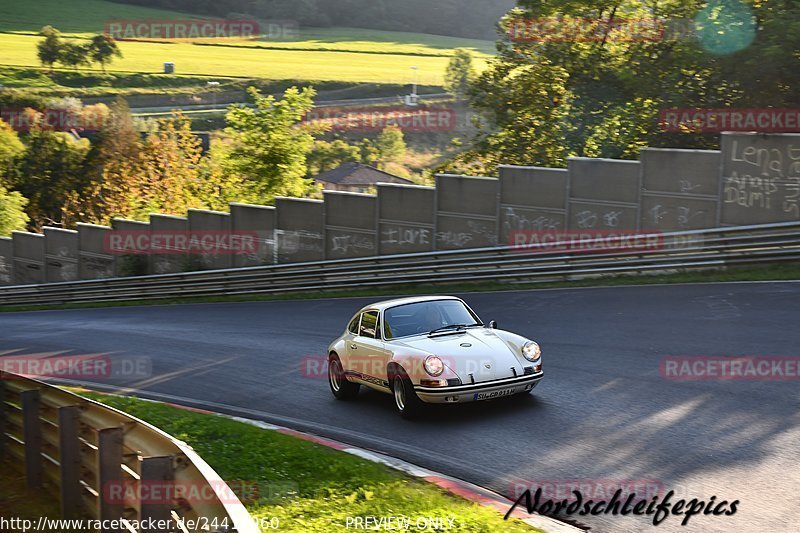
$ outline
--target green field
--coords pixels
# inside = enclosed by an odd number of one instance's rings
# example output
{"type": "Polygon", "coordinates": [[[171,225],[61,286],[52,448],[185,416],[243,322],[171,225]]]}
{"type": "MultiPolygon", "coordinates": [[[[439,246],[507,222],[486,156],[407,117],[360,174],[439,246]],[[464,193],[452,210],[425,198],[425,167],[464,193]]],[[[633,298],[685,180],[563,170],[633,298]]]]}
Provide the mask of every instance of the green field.
{"type": "MultiPolygon", "coordinates": [[[[113,63],[110,70],[114,72],[141,73],[157,73],[162,71],[164,62],[175,62],[177,73],[187,75],[260,78],[272,80],[293,79],[363,83],[410,83],[415,80],[422,85],[441,85],[448,59],[454,48],[468,48],[476,54],[477,68],[481,69],[493,51],[493,42],[431,35],[346,28],[302,28],[293,40],[273,41],[254,39],[154,42],[119,42],[124,58],[113,63]]],[[[0,0],[0,36],[0,65],[23,67],[39,67],[35,45],[40,39],[32,34],[48,23],[75,37],[81,37],[102,32],[106,21],[117,19],[187,19],[188,15],[114,3],[102,0],[38,0],[22,3],[17,0],[0,0]]]]}

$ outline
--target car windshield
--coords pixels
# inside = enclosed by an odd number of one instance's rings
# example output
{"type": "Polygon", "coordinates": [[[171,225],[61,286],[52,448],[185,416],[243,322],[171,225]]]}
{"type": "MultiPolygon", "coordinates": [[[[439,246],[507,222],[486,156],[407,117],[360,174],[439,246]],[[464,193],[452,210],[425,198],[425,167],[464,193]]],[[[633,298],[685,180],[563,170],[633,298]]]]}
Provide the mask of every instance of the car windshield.
{"type": "Polygon", "coordinates": [[[460,300],[436,300],[402,305],[387,309],[384,314],[384,334],[386,339],[429,333],[436,330],[447,329],[455,329],[459,326],[469,327],[482,325],[481,321],[460,300]]]}

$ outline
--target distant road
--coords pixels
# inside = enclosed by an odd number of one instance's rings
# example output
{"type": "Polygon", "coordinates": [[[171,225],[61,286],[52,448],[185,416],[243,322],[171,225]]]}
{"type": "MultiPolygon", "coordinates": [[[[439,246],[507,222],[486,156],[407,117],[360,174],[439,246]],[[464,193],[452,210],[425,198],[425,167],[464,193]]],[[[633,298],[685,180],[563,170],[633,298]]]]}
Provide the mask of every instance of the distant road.
{"type": "Polygon", "coordinates": [[[515,479],[562,484],[579,481],[595,489],[617,482],[651,482],[689,498],[741,500],[735,516],[694,516],[685,529],[674,515],[655,528],[647,518],[600,516],[580,520],[601,532],[800,532],[799,490],[800,392],[799,381],[674,381],[660,376],[660,363],[666,355],[750,355],[799,356],[800,283],[775,282],[515,291],[462,295],[485,321],[494,319],[504,328],[538,340],[543,347],[545,378],[532,396],[435,409],[418,421],[403,421],[395,414],[392,397],[366,390],[353,402],[334,401],[323,375],[308,377],[304,357],[324,358],[328,343],[342,332],[353,313],[371,300],[359,298],[112,308],[0,314],[0,352],[93,354],[109,353],[112,358],[148,356],[153,360],[153,377],[112,383],[146,397],[177,396],[181,402],[290,426],[389,454],[511,495],[515,479]]]}
{"type": "MultiPolygon", "coordinates": [[[[168,115],[174,110],[181,110],[184,114],[191,115],[224,113],[229,106],[238,102],[230,102],[222,104],[194,104],[151,107],[136,107],[131,109],[132,115],[147,117],[153,116],[168,115]]],[[[332,100],[322,100],[315,103],[315,107],[358,106],[389,103],[405,104],[402,96],[332,100]]],[[[453,97],[447,93],[419,95],[419,100],[435,101],[453,97]]],[[[252,107],[250,103],[242,102],[241,105],[252,107]]]]}

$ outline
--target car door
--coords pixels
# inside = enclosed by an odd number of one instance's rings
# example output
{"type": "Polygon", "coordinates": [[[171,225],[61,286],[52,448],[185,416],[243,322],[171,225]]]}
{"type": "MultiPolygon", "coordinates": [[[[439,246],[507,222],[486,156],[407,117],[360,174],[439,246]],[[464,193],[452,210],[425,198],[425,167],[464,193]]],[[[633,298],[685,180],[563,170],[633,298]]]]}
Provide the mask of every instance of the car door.
{"type": "Polygon", "coordinates": [[[386,353],[380,331],[380,313],[376,310],[366,310],[361,316],[358,332],[347,344],[351,370],[360,375],[360,380],[369,386],[388,387],[386,376],[386,353]]]}

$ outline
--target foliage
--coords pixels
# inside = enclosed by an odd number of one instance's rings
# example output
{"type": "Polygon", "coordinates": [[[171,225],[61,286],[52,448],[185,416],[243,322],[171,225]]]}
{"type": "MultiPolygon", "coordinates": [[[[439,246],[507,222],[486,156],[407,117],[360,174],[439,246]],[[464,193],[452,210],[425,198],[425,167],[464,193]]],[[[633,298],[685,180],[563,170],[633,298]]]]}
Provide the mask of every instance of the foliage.
{"type": "Polygon", "coordinates": [[[378,163],[386,163],[397,162],[402,159],[406,152],[406,145],[404,139],[404,135],[402,131],[399,127],[390,125],[383,129],[376,139],[375,144],[378,156],[378,163]]]}
{"type": "Polygon", "coordinates": [[[457,49],[448,64],[445,75],[444,84],[445,89],[450,93],[460,98],[462,98],[467,95],[470,83],[474,78],[476,73],[474,68],[472,55],[468,50],[462,49],[457,49]]]}
{"type": "Polygon", "coordinates": [[[104,74],[106,71],[106,66],[115,58],[123,58],[122,54],[115,40],[109,36],[105,35],[95,35],[91,40],[87,49],[90,61],[99,63],[102,67],[104,74]]]}
{"type": "Polygon", "coordinates": [[[13,167],[14,160],[22,155],[25,148],[19,137],[18,133],[6,122],[0,119],[0,185],[9,178],[9,175],[13,167]]]}
{"type": "Polygon", "coordinates": [[[42,28],[40,34],[44,39],[37,44],[37,56],[41,64],[48,67],[52,74],[54,63],[60,63],[65,66],[71,67],[76,70],[81,66],[89,66],[95,62],[100,63],[104,73],[108,64],[115,58],[122,58],[122,53],[114,39],[105,35],[96,35],[91,38],[87,45],[76,40],[63,40],[60,31],[49,25],[42,28]]]}
{"type": "Polygon", "coordinates": [[[503,33],[498,43],[499,57],[470,85],[470,102],[479,115],[481,131],[474,148],[460,155],[448,167],[491,174],[499,163],[562,166],[568,156],[636,158],[641,147],[718,148],[718,134],[663,132],[659,122],[660,111],[667,108],[775,107],[792,108],[800,104],[796,88],[800,82],[797,51],[800,47],[800,3],[784,0],[671,0],[649,3],[621,0],[593,2],[586,0],[520,0],[519,7],[508,14],[501,23],[503,33]],[[568,21],[646,21],[654,33],[632,34],[624,23],[618,28],[602,22],[593,38],[571,38],[567,33],[537,34],[525,39],[510,39],[511,31],[520,20],[561,20],[561,26],[551,26],[552,33],[563,29],[568,21]]]}
{"type": "Polygon", "coordinates": [[[42,28],[41,35],[45,38],[37,44],[37,56],[42,65],[46,66],[52,71],[53,65],[57,62],[61,60],[63,49],[63,44],[60,33],[57,29],[49,25],[42,28]]]}
{"type": "Polygon", "coordinates": [[[18,191],[10,191],[0,184],[0,236],[8,236],[13,230],[24,230],[29,220],[28,216],[25,212],[25,208],[28,202],[18,191]]]}
{"type": "Polygon", "coordinates": [[[38,229],[45,225],[59,226],[62,222],[62,207],[74,191],[82,191],[90,180],[85,171],[86,160],[91,144],[85,139],[77,140],[67,133],[35,129],[23,137],[27,148],[17,162],[15,177],[12,183],[15,189],[30,201],[26,211],[30,217],[34,228],[38,229]]]}
{"type": "Polygon", "coordinates": [[[361,161],[361,152],[358,146],[354,146],[341,139],[335,139],[331,141],[319,140],[315,141],[312,149],[307,158],[308,172],[308,177],[313,177],[322,172],[336,168],[345,163],[361,161]]]}
{"type": "Polygon", "coordinates": [[[303,123],[303,119],[313,107],[314,90],[310,88],[299,89],[292,87],[285,91],[283,98],[279,100],[272,96],[263,96],[255,87],[248,90],[255,103],[255,107],[231,106],[226,116],[228,126],[225,131],[231,140],[231,147],[225,162],[226,170],[243,178],[245,187],[253,198],[260,203],[272,203],[275,196],[304,196],[312,190],[313,182],[305,178],[307,173],[306,158],[314,143],[312,126],[303,123]]]}

